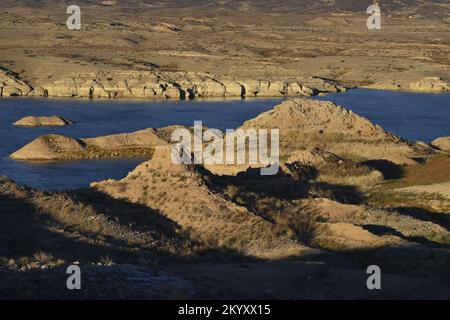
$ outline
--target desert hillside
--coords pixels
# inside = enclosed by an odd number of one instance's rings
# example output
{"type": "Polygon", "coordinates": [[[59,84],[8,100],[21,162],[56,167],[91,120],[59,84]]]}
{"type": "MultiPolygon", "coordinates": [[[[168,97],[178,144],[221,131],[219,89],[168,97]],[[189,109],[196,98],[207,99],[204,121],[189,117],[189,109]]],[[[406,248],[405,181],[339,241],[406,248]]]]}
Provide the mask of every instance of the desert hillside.
{"type": "MultiPolygon", "coordinates": [[[[220,0],[171,0],[151,1],[129,0],[79,0],[81,28],[69,31],[66,8],[74,2],[62,0],[2,0],[0,14],[0,165],[0,300],[7,299],[308,299],[450,299],[450,140],[446,118],[450,85],[450,0],[381,0],[381,30],[368,30],[366,8],[375,1],[339,0],[220,0]],[[196,127],[189,127],[194,116],[206,124],[244,130],[275,129],[279,134],[279,153],[273,162],[223,164],[227,161],[175,164],[172,157],[175,153],[197,161],[198,154],[178,145],[170,138],[177,128],[192,135],[196,127]],[[83,290],[67,290],[67,267],[77,265],[82,269],[83,290]],[[368,290],[366,269],[378,264],[382,271],[382,290],[368,290]],[[260,174],[269,163],[278,169],[273,176],[260,174]],[[355,100],[354,105],[329,101],[337,96],[355,100]]],[[[218,130],[209,138],[222,144],[232,133],[218,130]]],[[[275,158],[277,141],[265,144],[275,158]]],[[[227,147],[219,144],[214,157],[227,147]]],[[[245,144],[255,137],[243,137],[245,144]]],[[[204,148],[208,139],[198,142],[204,148]]]]}
{"type": "Polygon", "coordinates": [[[184,99],[209,96],[300,96],[338,91],[350,87],[368,87],[395,90],[430,91],[450,91],[449,48],[449,1],[382,1],[383,22],[381,30],[369,31],[366,26],[368,4],[360,1],[289,1],[281,3],[272,1],[231,1],[171,1],[148,4],[141,1],[112,1],[113,5],[102,5],[100,1],[87,1],[79,3],[82,9],[82,30],[71,31],[66,28],[66,2],[34,1],[20,1],[4,5],[8,8],[0,13],[2,46],[0,53],[0,95],[112,98],[169,98],[184,99]],[[324,79],[326,84],[318,84],[310,79],[324,79]]]}

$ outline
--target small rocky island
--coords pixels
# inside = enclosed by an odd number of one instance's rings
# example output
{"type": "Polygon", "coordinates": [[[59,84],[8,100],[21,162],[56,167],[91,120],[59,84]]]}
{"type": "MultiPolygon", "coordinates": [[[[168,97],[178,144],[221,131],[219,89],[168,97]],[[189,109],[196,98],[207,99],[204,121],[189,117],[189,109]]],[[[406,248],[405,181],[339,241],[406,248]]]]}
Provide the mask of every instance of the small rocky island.
{"type": "Polygon", "coordinates": [[[71,120],[60,116],[54,115],[52,116],[28,116],[20,119],[13,124],[15,126],[35,127],[40,126],[64,126],[69,125],[77,123],[71,120]]]}

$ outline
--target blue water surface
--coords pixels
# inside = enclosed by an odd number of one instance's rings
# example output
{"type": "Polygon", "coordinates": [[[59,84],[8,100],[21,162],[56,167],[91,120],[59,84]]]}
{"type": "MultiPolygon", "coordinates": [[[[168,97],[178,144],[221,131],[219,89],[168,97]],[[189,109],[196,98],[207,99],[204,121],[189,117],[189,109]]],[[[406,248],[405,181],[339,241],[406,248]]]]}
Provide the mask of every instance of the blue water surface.
{"type": "Polygon", "coordinates": [[[9,155],[41,135],[48,134],[61,134],[77,138],[92,137],[118,133],[131,132],[152,127],[157,128],[175,124],[192,126],[195,120],[202,120],[205,126],[224,130],[238,127],[245,121],[253,118],[259,114],[270,109],[281,101],[280,99],[212,100],[178,101],[156,101],[140,100],[134,101],[108,100],[54,99],[26,98],[0,99],[0,175],[6,176],[20,183],[47,190],[61,190],[87,187],[92,182],[110,178],[120,179],[146,159],[129,159],[95,160],[48,162],[22,162],[9,159],[9,155]],[[26,128],[11,125],[17,120],[28,115],[39,116],[59,115],[77,122],[76,124],[63,127],[48,127],[26,128]]]}
{"type": "Polygon", "coordinates": [[[450,93],[423,93],[359,89],[355,89],[343,94],[340,93],[314,98],[320,100],[330,100],[353,111],[358,114],[363,116],[387,130],[406,139],[422,141],[429,143],[438,137],[445,136],[450,136],[450,93]]]}
{"type": "MultiPolygon", "coordinates": [[[[250,119],[280,103],[281,99],[211,100],[175,101],[143,101],[97,100],[15,98],[0,99],[0,175],[5,175],[20,183],[47,190],[60,190],[87,187],[92,182],[110,178],[120,179],[145,159],[124,159],[52,162],[22,162],[9,159],[9,155],[36,138],[44,134],[54,133],[80,138],[135,131],[151,127],[156,128],[175,124],[192,126],[195,120],[202,120],[206,127],[222,129],[235,128],[250,119]],[[27,128],[11,126],[16,120],[29,115],[40,116],[59,115],[76,121],[75,126],[27,128]]],[[[439,136],[450,136],[450,94],[435,94],[356,89],[345,93],[341,93],[315,98],[321,100],[331,100],[365,117],[386,129],[406,139],[430,142],[439,136]]]]}

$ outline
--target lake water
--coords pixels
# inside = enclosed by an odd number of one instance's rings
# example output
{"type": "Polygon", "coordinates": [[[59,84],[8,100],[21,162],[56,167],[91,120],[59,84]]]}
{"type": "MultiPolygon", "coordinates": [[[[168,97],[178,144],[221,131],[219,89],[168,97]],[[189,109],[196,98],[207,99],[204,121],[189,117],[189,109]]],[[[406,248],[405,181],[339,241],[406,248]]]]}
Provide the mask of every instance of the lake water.
{"type": "Polygon", "coordinates": [[[317,97],[318,100],[330,100],[353,111],[358,114],[365,117],[389,131],[409,140],[414,140],[423,141],[428,143],[441,136],[450,136],[450,93],[437,94],[427,93],[418,93],[391,91],[360,89],[355,89],[343,94],[333,94],[323,97],[317,97]]]}
{"type": "Polygon", "coordinates": [[[86,187],[92,182],[110,178],[118,179],[123,177],[146,159],[129,159],[95,160],[48,162],[30,162],[14,161],[9,159],[9,155],[41,135],[48,134],[61,134],[77,138],[92,137],[111,134],[135,131],[152,127],[157,128],[175,124],[192,126],[195,120],[202,120],[204,125],[211,128],[230,129],[240,126],[244,121],[254,118],[259,114],[270,109],[281,101],[280,99],[215,100],[175,101],[147,101],[93,100],[14,98],[0,99],[0,175],[6,176],[20,183],[47,190],[61,190],[86,187]],[[29,128],[17,127],[12,125],[16,120],[29,115],[40,116],[59,115],[77,122],[76,124],[63,127],[45,127],[29,128]]]}
{"type": "MultiPolygon", "coordinates": [[[[176,101],[136,101],[33,99],[0,99],[0,174],[11,178],[20,183],[47,190],[60,190],[87,187],[91,182],[110,178],[117,179],[123,177],[145,159],[130,159],[48,162],[21,162],[9,160],[9,155],[37,137],[48,133],[62,134],[79,138],[135,131],[151,127],[161,127],[174,124],[193,125],[194,120],[202,120],[205,126],[221,129],[236,128],[246,120],[253,118],[259,114],[272,108],[282,100],[278,99],[214,100],[176,101]],[[11,125],[17,120],[27,115],[46,116],[55,114],[77,121],[75,125],[60,127],[22,128],[11,125]]],[[[426,94],[357,89],[344,94],[336,94],[315,98],[322,100],[331,100],[364,116],[388,130],[407,139],[429,142],[437,137],[450,135],[450,94],[426,94]]]]}

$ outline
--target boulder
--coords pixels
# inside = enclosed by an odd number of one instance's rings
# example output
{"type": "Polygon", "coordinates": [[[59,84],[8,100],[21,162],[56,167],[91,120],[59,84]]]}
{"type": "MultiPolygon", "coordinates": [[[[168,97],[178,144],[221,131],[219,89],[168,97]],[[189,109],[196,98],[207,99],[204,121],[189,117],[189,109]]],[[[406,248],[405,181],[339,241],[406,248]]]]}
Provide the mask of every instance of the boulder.
{"type": "Polygon", "coordinates": [[[431,144],[434,147],[443,151],[450,152],[450,136],[446,136],[448,137],[441,137],[434,140],[431,144]]]}

